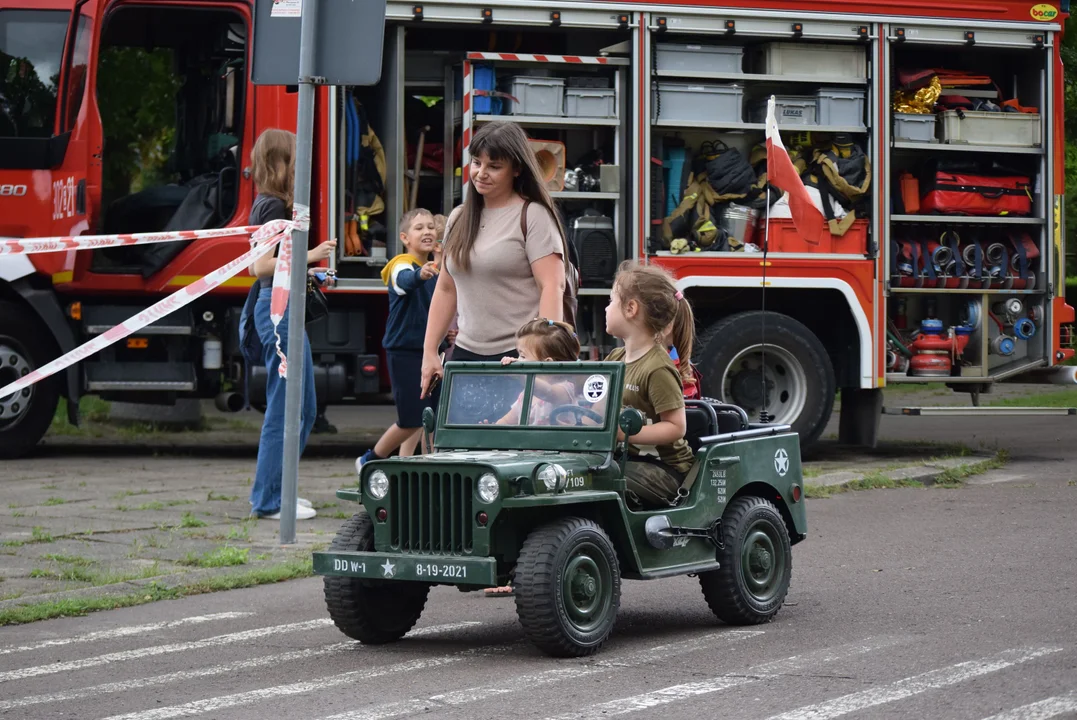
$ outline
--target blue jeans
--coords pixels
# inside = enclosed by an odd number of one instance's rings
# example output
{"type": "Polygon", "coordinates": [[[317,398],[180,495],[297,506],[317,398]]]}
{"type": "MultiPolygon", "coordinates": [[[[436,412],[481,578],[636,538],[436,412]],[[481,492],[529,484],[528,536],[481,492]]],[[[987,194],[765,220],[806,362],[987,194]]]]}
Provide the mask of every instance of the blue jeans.
{"type": "MultiPolygon", "coordinates": [[[[278,375],[280,360],[276,352],[276,342],[270,311],[272,288],[267,287],[260,290],[254,312],[255,326],[263,346],[263,361],[267,369],[266,408],[259,444],[256,472],[250,495],[253,514],[269,515],[280,511],[281,501],[286,382],[295,379],[291,374],[287,380],[278,375]]],[[[300,428],[300,456],[304,450],[317,414],[317,407],[312,356],[308,337],[304,337],[304,350],[305,356],[302,380],[302,410],[300,428]]],[[[287,310],[278,327],[282,350],[287,354],[288,332],[287,310]]]]}

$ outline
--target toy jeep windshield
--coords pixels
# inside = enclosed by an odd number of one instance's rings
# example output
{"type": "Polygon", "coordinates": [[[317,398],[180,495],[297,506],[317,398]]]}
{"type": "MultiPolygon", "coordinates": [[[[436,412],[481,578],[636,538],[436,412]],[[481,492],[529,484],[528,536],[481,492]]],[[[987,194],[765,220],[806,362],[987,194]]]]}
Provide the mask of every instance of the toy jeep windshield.
{"type": "Polygon", "coordinates": [[[674,504],[634,511],[625,501],[625,448],[617,440],[618,426],[630,437],[641,429],[644,417],[636,410],[621,411],[624,366],[620,363],[448,364],[438,413],[427,410],[423,429],[434,438],[430,455],[372,461],[361,468],[358,488],[338,490],[338,498],[359,502],[364,507],[343,525],[328,551],[314,553],[314,570],[323,576],[329,614],[343,634],[369,644],[399,640],[418,620],[432,585],[454,585],[466,591],[512,584],[519,619],[530,641],[553,656],[580,656],[595,652],[611,632],[620,601],[622,579],[650,580],[688,574],[698,575],[705,600],[718,618],[733,625],[770,621],[784,602],[791,576],[791,545],[803,540],[806,532],[798,436],[786,426],[750,425],[740,408],[707,401],[688,401],[688,438],[696,458],[674,504]]]}

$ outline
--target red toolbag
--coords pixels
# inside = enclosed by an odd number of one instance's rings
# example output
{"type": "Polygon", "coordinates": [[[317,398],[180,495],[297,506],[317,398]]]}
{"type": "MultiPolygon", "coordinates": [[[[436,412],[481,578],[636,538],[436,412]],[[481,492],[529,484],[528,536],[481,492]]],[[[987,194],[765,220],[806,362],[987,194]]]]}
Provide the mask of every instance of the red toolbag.
{"type": "Polygon", "coordinates": [[[922,190],[926,191],[920,205],[920,214],[941,214],[983,216],[1026,216],[1031,213],[1032,205],[1030,178],[1021,176],[989,176],[962,174],[937,171],[922,190]]]}

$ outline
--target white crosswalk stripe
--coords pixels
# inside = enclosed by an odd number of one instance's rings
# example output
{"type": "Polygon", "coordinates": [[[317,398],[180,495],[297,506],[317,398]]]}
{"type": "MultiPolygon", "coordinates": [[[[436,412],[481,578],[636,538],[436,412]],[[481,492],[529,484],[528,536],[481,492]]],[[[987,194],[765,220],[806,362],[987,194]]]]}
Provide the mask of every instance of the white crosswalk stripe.
{"type": "Polygon", "coordinates": [[[504,679],[490,685],[459,690],[422,699],[414,699],[392,703],[373,708],[347,712],[330,716],[323,720],[381,720],[394,717],[418,715],[433,707],[460,706],[508,693],[525,691],[565,680],[576,679],[586,675],[656,662],[671,657],[763,635],[763,631],[726,631],[634,652],[619,658],[599,660],[585,665],[573,665],[504,679]]]}
{"type": "Polygon", "coordinates": [[[78,643],[94,642],[150,633],[155,631],[205,623],[221,620],[236,619],[253,615],[253,612],[224,612],[208,615],[190,617],[172,621],[122,627],[63,638],[57,638],[38,642],[33,644],[7,648],[0,648],[0,656],[20,652],[29,651],[78,643]]]}
{"type": "Polygon", "coordinates": [[[327,646],[265,656],[237,662],[137,679],[116,682],[50,694],[32,696],[11,700],[0,701],[0,711],[40,704],[60,702],[90,698],[112,693],[125,692],[147,687],[158,686],[218,675],[224,675],[264,667],[272,667],[295,661],[312,659],[355,649],[363,646],[356,642],[346,642],[327,646]]]}
{"type": "Polygon", "coordinates": [[[1067,694],[1049,698],[986,718],[985,720],[1047,720],[1068,713],[1077,713],[1077,690],[1067,694]]]}
{"type": "Polygon", "coordinates": [[[166,654],[199,650],[241,642],[283,633],[314,629],[333,624],[329,618],[255,629],[211,637],[203,640],[173,643],[111,653],[89,658],[0,672],[0,682],[5,682],[61,672],[67,672],[120,662],[166,654]]]}
{"type": "MultiPolygon", "coordinates": [[[[473,657],[499,654],[512,650],[513,644],[491,648],[474,648],[448,655],[414,660],[340,674],[319,679],[266,688],[190,702],[182,705],[164,707],[112,716],[103,720],[168,720],[172,718],[187,717],[216,712],[229,708],[290,696],[316,692],[373,678],[447,666],[473,657]]],[[[430,634],[457,628],[456,624],[424,628],[424,632],[414,631],[409,637],[419,634],[430,634]]],[[[479,623],[463,623],[470,626],[479,623]]]]}
{"type": "MultiPolygon", "coordinates": [[[[84,659],[0,672],[0,683],[62,672],[68,672],[120,662],[173,653],[194,651],[237,643],[284,633],[315,629],[333,624],[330,618],[322,618],[303,622],[260,628],[212,637],[201,640],[166,644],[126,651],[122,651],[84,659]]],[[[438,626],[443,631],[481,624],[475,621],[438,626]]]]}
{"type": "Polygon", "coordinates": [[[851,658],[909,641],[909,638],[884,637],[833,648],[824,649],[757,666],[742,672],[722,675],[709,680],[678,685],[638,695],[593,705],[580,710],[556,716],[546,720],[578,720],[627,714],[683,700],[695,696],[717,692],[785,674],[812,668],[820,664],[851,658]]]}
{"type": "Polygon", "coordinates": [[[971,679],[992,673],[1060,651],[1062,647],[1009,649],[989,659],[965,662],[907,678],[888,684],[774,716],[767,720],[824,720],[838,717],[868,708],[901,700],[928,691],[955,685],[971,679]]]}

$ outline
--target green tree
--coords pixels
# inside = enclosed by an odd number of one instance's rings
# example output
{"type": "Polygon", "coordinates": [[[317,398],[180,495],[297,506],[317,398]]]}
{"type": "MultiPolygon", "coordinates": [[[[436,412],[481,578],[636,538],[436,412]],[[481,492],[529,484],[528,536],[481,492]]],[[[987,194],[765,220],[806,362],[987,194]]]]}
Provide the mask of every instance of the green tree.
{"type": "Polygon", "coordinates": [[[1068,276],[1077,276],[1077,242],[1073,238],[1073,234],[1077,229],[1077,21],[1072,17],[1066,20],[1060,51],[1064,66],[1065,166],[1066,224],[1070,237],[1066,238],[1067,248],[1066,268],[1068,276]]]}
{"type": "Polygon", "coordinates": [[[102,50],[99,62],[97,93],[105,138],[103,192],[106,203],[141,189],[173,180],[168,164],[176,132],[176,95],[183,82],[173,71],[173,52],[169,49],[146,50],[141,48],[109,47],[102,50]]]}

